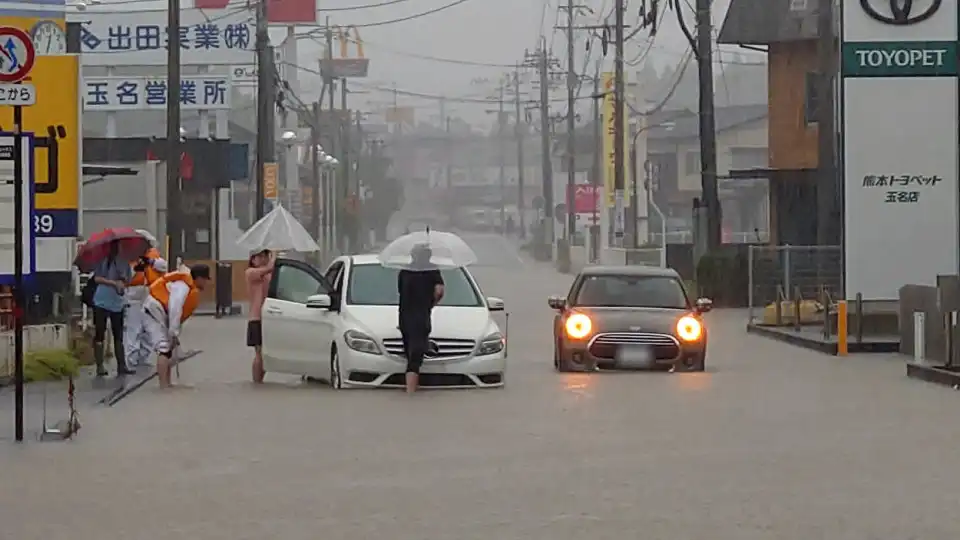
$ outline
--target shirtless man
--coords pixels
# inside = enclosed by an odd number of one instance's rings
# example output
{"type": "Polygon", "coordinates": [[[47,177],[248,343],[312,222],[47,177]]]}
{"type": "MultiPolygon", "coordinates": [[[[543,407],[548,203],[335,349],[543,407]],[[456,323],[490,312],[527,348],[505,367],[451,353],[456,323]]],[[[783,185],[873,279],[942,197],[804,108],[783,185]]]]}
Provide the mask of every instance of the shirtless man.
{"type": "Polygon", "coordinates": [[[254,358],[252,366],[252,379],[254,383],[259,384],[263,382],[265,374],[262,356],[262,307],[266,297],[274,268],[276,255],[268,250],[263,250],[250,255],[249,266],[245,273],[250,305],[247,329],[247,346],[254,348],[254,358]]]}

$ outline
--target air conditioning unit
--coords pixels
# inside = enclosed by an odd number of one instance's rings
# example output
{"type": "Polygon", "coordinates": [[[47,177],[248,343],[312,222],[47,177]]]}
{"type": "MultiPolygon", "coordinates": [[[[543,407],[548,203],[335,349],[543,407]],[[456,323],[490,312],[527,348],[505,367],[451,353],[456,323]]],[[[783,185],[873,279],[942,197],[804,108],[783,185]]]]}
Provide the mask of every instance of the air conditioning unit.
{"type": "Polygon", "coordinates": [[[808,9],[808,4],[809,0],[789,0],[789,11],[794,13],[801,12],[806,12],[808,9]]]}

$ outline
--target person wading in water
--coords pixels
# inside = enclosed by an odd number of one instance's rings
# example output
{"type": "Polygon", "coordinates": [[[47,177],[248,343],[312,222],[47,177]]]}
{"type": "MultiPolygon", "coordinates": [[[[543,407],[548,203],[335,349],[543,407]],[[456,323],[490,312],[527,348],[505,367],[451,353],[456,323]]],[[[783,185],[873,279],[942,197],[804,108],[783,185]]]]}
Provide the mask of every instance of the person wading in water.
{"type": "Polygon", "coordinates": [[[250,305],[246,337],[247,346],[254,348],[254,358],[252,366],[252,379],[255,384],[261,384],[265,376],[262,354],[262,307],[265,300],[272,277],[276,259],[276,255],[268,250],[263,250],[251,255],[249,262],[249,266],[245,273],[250,305]]]}
{"type": "Polygon", "coordinates": [[[411,252],[412,262],[410,270],[401,270],[398,274],[399,314],[399,327],[407,360],[405,380],[407,394],[415,392],[419,385],[419,374],[425,354],[429,346],[429,335],[431,331],[431,310],[442,299],[444,292],[444,282],[440,271],[431,267],[432,250],[425,244],[418,244],[411,252]]]}

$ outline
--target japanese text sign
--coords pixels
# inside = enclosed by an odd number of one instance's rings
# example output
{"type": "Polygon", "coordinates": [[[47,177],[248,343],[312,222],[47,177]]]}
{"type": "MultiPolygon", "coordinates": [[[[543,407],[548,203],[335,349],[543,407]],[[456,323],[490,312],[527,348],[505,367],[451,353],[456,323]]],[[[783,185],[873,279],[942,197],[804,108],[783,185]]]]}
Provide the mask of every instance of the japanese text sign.
{"type": "MultiPolygon", "coordinates": [[[[165,77],[112,76],[114,77],[86,77],[83,82],[82,97],[85,111],[115,111],[157,109],[164,109],[167,104],[167,81],[165,77]]],[[[181,108],[188,110],[214,110],[230,108],[231,81],[229,76],[184,76],[181,81],[180,90],[181,108]]]]}
{"type": "MultiPolygon", "coordinates": [[[[83,65],[96,66],[166,65],[168,36],[164,12],[134,13],[86,13],[82,14],[80,36],[83,65]]],[[[214,17],[207,17],[199,9],[183,9],[181,13],[181,24],[179,31],[181,46],[181,63],[185,65],[224,65],[249,64],[254,61],[255,27],[251,13],[243,9],[214,17]]]]}

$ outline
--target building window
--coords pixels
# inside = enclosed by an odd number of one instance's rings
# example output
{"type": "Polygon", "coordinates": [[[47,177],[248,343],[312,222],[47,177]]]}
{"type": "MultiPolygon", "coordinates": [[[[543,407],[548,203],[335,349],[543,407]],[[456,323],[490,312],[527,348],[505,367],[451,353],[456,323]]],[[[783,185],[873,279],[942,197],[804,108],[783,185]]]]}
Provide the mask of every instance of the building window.
{"type": "Polygon", "coordinates": [[[691,151],[685,153],[685,174],[689,175],[694,174],[699,174],[701,171],[701,164],[700,153],[695,151],[691,151]]]}
{"type": "Polygon", "coordinates": [[[741,170],[761,168],[765,168],[769,166],[768,149],[764,147],[733,147],[730,149],[731,161],[731,168],[735,170],[741,170]]]}
{"type": "Polygon", "coordinates": [[[808,72],[805,77],[804,119],[807,124],[816,123],[820,101],[819,82],[819,78],[817,74],[812,72],[808,72]]]}

